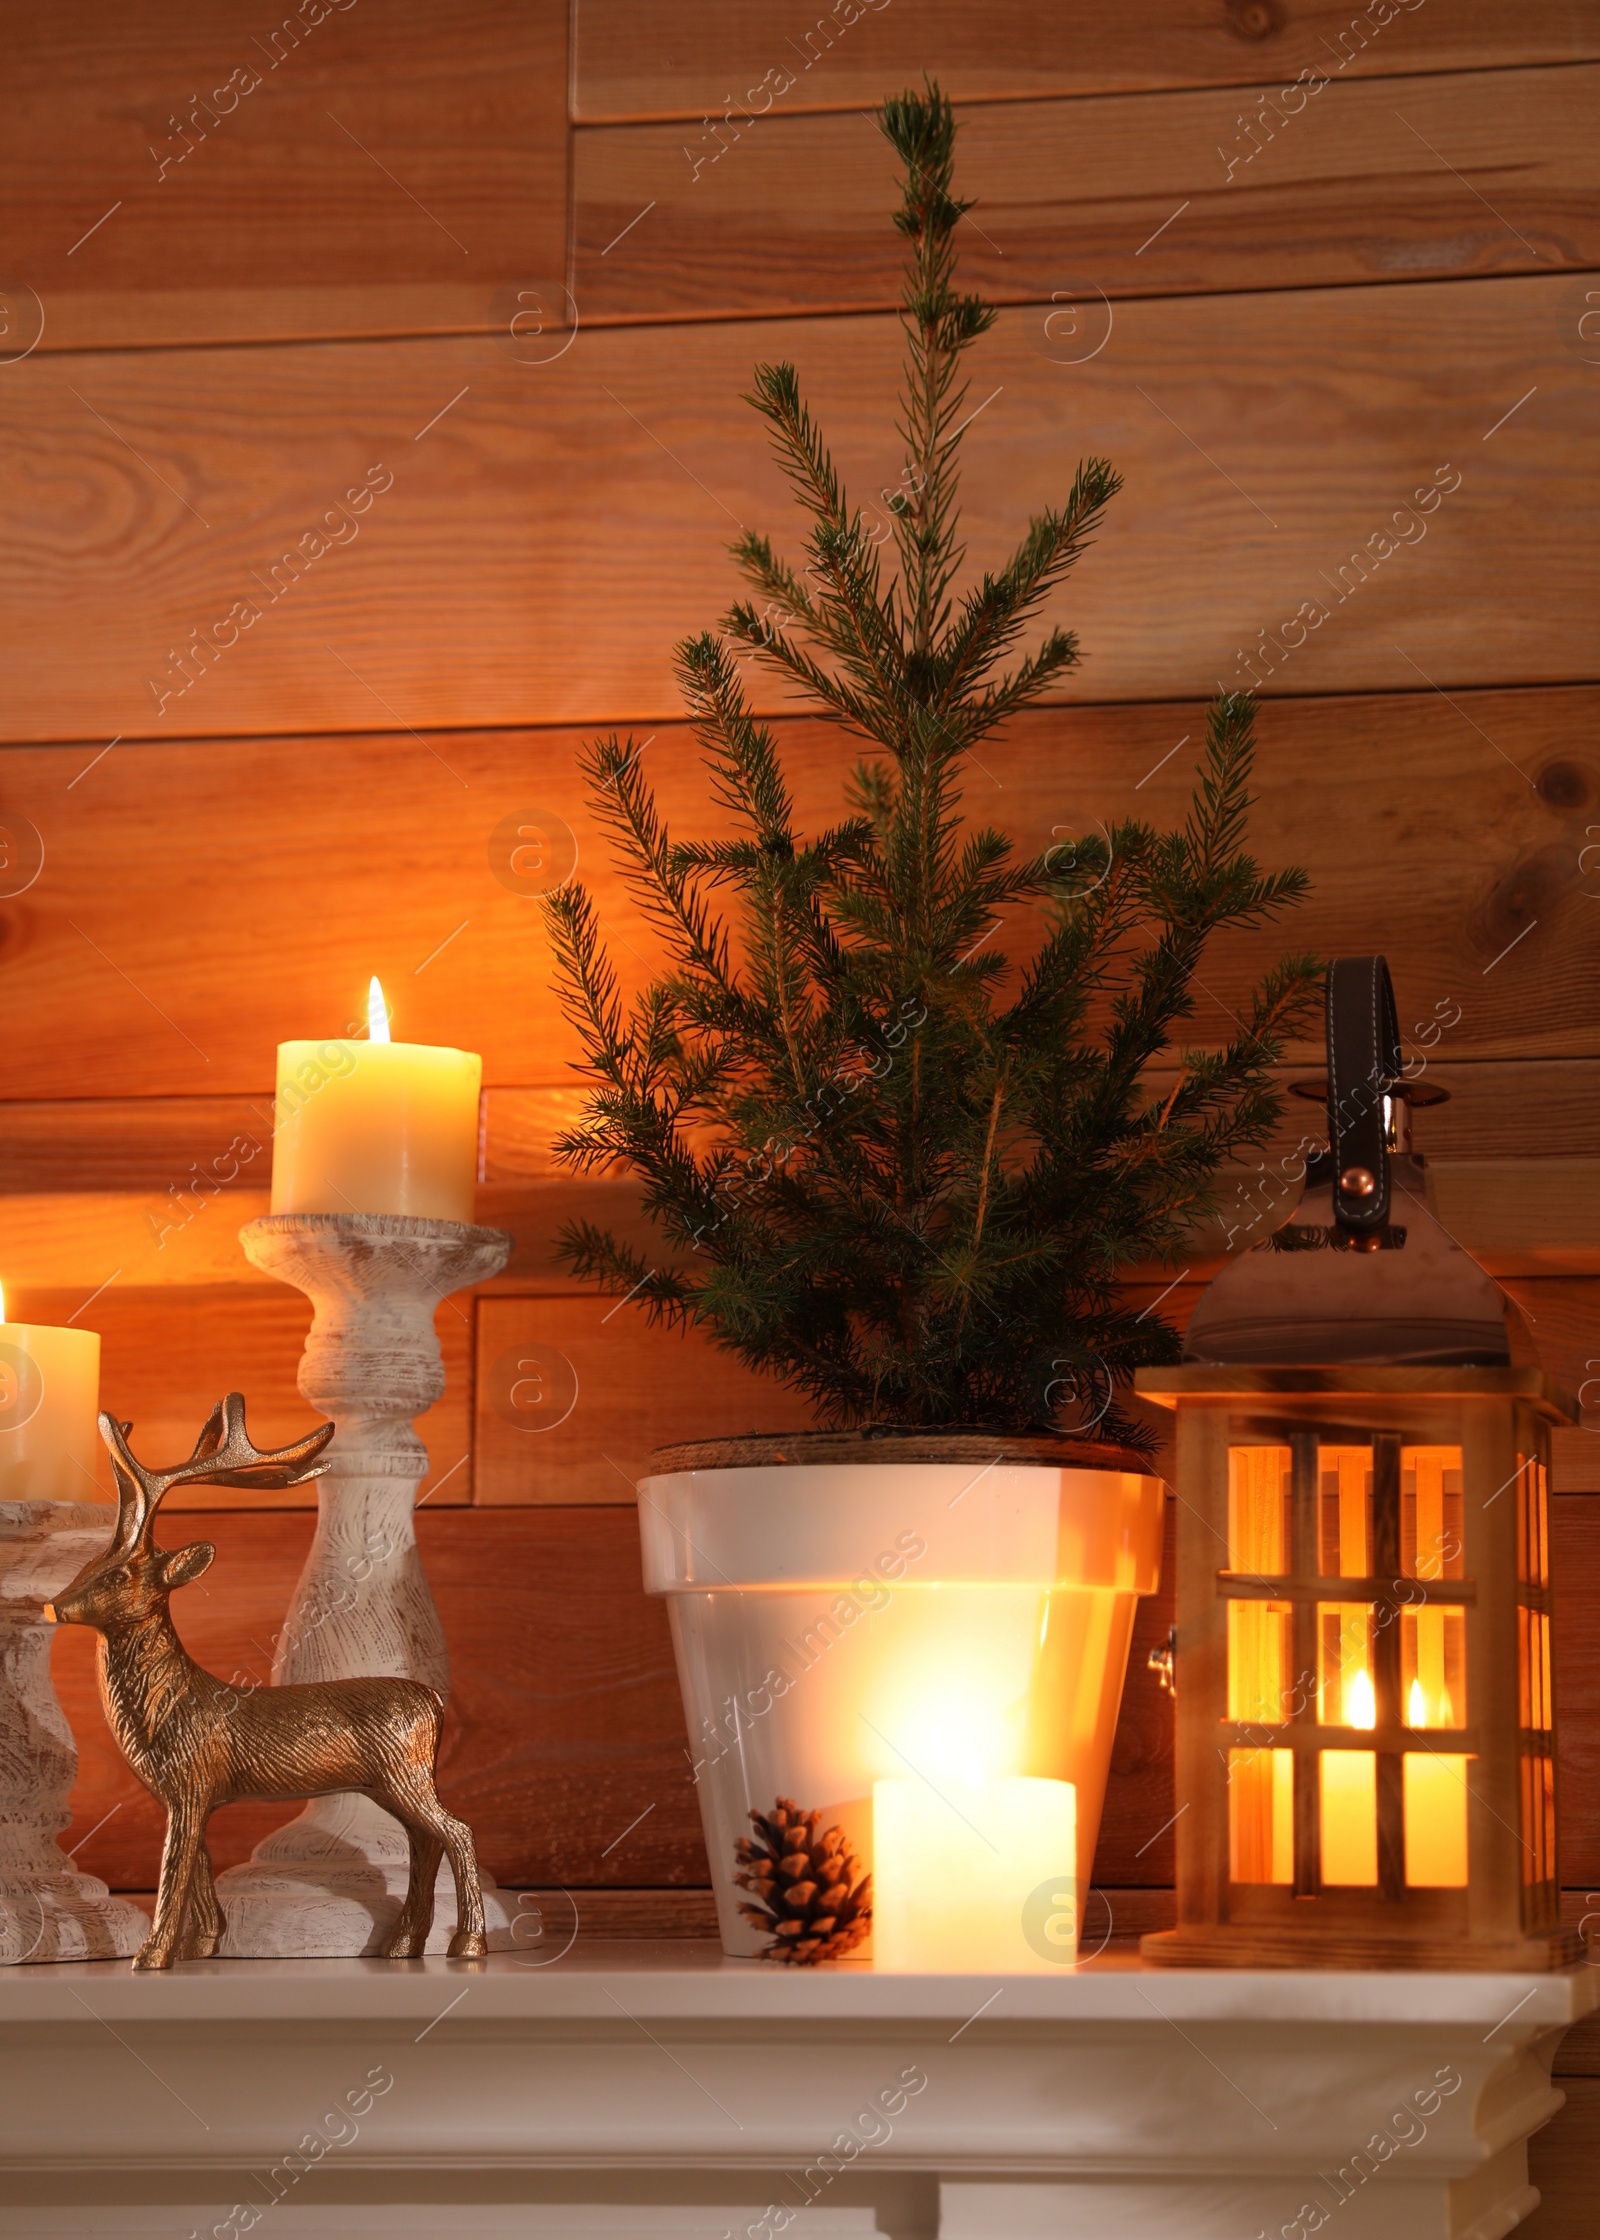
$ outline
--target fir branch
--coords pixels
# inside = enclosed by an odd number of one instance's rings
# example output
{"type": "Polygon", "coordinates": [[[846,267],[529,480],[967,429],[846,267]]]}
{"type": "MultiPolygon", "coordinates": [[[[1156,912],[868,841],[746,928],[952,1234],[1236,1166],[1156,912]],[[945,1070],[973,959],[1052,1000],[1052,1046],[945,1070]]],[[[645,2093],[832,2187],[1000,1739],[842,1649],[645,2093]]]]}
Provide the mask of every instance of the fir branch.
{"type": "Polygon", "coordinates": [[[685,838],[668,831],[632,741],[599,740],[584,757],[591,798],[640,907],[665,946],[665,965],[626,1001],[590,895],[574,883],[546,902],[557,995],[576,1032],[590,1095],[555,1154],[573,1172],[631,1174],[662,1243],[653,1255],[580,1220],[558,1242],[564,1264],[670,1323],[700,1326],[745,1363],[804,1392],[822,1422],[1081,1428],[1148,1443],[1115,1397],[1140,1364],[1173,1358],[1177,1339],[1157,1314],[1127,1309],[1117,1288],[1129,1266],[1178,1251],[1228,1156],[1265,1138],[1279,1107],[1272,1069],[1312,1017],[1316,965],[1298,954],[1270,963],[1220,1046],[1200,1047],[1194,1026],[1213,939],[1268,924],[1304,894],[1302,872],[1260,867],[1246,851],[1253,744],[1251,703],[1225,694],[1211,713],[1188,817],[1175,832],[1131,820],[1031,856],[963,814],[963,760],[982,739],[1075,668],[1077,636],[1045,614],[1098,531],[1119,480],[1104,460],[1083,461],[1063,502],[1040,510],[1007,562],[963,588],[958,496],[968,356],[994,314],[956,286],[955,116],[931,85],[885,104],[881,122],[903,165],[905,372],[897,424],[906,462],[887,547],[867,532],[789,366],[758,366],[750,396],[809,527],[800,570],[748,531],[732,553],[749,589],[715,633],[683,640],[676,666],[719,823],[685,838]],[[869,748],[846,781],[843,819],[809,830],[774,727],[751,712],[748,656],[869,748]]]}
{"type": "MultiPolygon", "coordinates": [[[[1101,524],[1105,508],[1121,486],[1121,479],[1103,458],[1081,463],[1067,506],[1031,520],[1027,536],[999,576],[986,575],[962,602],[960,614],[941,650],[937,673],[942,696],[955,700],[1011,648],[1025,623],[1076,563],[1101,524]]],[[[1049,675],[1076,658],[1076,640],[1057,632],[1052,639],[1066,638],[1071,650],[1058,655],[1049,675]]]]}

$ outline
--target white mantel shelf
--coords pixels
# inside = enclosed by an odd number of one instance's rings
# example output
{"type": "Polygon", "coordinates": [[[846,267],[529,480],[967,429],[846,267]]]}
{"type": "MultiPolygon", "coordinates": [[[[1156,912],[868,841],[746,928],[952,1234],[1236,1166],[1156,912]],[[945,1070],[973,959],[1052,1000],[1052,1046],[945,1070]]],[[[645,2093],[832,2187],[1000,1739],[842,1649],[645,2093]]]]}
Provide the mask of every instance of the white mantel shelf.
{"type": "Polygon", "coordinates": [[[1562,2030],[1600,2004],[1600,1970],[1542,1976],[1153,1970],[1108,1955],[1068,1972],[1015,1977],[891,1975],[853,1964],[807,1972],[725,1960],[710,1946],[594,1943],[549,1966],[501,1954],[479,1969],[435,1961],[209,1962],[137,1977],[123,1964],[24,1966],[0,1971],[0,2235],[162,2234],[240,2240],[247,2229],[270,2236],[526,2234],[533,2240],[774,2240],[781,2229],[810,2240],[1289,2240],[1498,2240],[1537,2204],[1526,2177],[1526,2138],[1563,2104],[1548,2072],[1562,2030]]]}

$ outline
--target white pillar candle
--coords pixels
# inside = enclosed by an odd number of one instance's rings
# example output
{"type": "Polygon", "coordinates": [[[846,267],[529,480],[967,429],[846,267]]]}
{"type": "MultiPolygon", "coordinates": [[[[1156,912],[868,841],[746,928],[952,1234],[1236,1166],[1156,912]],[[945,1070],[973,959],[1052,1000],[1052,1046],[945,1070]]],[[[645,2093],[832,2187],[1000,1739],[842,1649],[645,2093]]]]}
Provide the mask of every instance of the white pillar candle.
{"type": "Polygon", "coordinates": [[[0,1292],[0,1501],[46,1500],[81,1502],[101,1498],[97,1475],[101,1449],[97,1428],[100,1340],[98,1333],[61,1326],[29,1325],[4,1321],[4,1295],[0,1292]]]}
{"type": "Polygon", "coordinates": [[[894,1778],[874,1782],[873,1951],[877,1967],[932,1972],[1043,1972],[1075,1961],[1078,1929],[1076,1874],[1076,1791],[1071,1783],[1020,1775],[977,1780],[894,1778]]]}
{"type": "Polygon", "coordinates": [[[279,1045],[271,1204],[272,1213],[387,1214],[471,1223],[473,1217],[477,1166],[481,1057],[446,1047],[391,1042],[381,989],[374,979],[369,1002],[370,1040],[293,1041],[279,1045]]]}

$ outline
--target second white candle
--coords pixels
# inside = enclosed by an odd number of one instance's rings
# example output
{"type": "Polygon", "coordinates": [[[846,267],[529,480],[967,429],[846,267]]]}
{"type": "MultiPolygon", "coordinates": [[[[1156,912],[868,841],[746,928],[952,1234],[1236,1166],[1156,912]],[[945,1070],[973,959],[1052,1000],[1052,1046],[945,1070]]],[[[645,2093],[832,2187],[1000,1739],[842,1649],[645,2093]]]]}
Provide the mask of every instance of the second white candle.
{"type": "Polygon", "coordinates": [[[1020,1775],[973,1781],[941,1780],[936,1787],[919,1778],[881,1779],[874,1784],[873,1955],[878,1968],[933,1972],[1038,1972],[1074,1963],[1077,1943],[1076,1790],[1070,1783],[1020,1775]],[[1047,1883],[1047,1907],[1029,1906],[1047,1883]]]}

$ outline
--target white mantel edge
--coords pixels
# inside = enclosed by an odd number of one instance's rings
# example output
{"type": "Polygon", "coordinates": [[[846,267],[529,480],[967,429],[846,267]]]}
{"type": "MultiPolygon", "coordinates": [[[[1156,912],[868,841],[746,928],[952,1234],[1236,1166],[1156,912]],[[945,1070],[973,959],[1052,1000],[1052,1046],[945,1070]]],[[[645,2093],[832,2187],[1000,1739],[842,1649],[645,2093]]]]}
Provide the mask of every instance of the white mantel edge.
{"type": "Polygon", "coordinates": [[[115,1964],[14,1968],[0,1980],[0,2235],[218,2230],[207,2204],[274,2196],[264,2181],[323,2122],[352,2134],[320,2152],[268,2215],[262,2238],[349,2232],[691,2235],[697,2240],[774,2240],[764,2210],[820,2186],[795,2233],[952,2240],[1312,2240],[1299,2207],[1323,2199],[1333,2240],[1498,2240],[1532,2209],[1525,2139],[1563,2105],[1549,2068],[1563,2030],[1600,2004],[1600,1969],[1541,1975],[1151,1969],[1107,1956],[1071,1970],[1015,1977],[895,1975],[854,1964],[803,1972],[723,1959],[714,1947],[598,1943],[546,1967],[501,1954],[484,1966],[347,1960],[190,1963],[155,1977],[115,1964]],[[1336,2182],[1377,2134],[1390,2146],[1343,2200],[1336,2182]],[[142,2222],[164,2200],[184,2222],[142,2222]]]}

